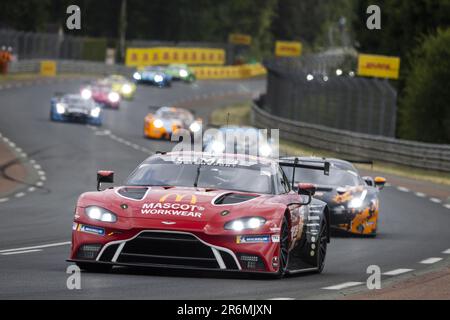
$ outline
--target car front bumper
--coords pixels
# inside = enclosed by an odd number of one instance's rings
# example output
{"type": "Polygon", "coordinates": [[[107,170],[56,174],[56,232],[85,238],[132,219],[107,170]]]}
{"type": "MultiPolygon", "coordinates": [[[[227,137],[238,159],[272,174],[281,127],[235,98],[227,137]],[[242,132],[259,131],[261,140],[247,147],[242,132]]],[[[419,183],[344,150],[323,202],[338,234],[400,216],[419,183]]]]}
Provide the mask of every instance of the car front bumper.
{"type": "Polygon", "coordinates": [[[93,227],[99,233],[98,229],[104,229],[103,234],[94,234],[82,231],[84,224],[77,223],[72,236],[72,251],[69,261],[83,263],[121,265],[130,266],[201,270],[247,272],[277,273],[278,265],[273,263],[278,260],[278,253],[279,247],[277,242],[273,242],[271,235],[258,235],[246,236],[258,239],[258,242],[250,243],[239,243],[237,235],[208,235],[202,232],[176,230],[144,229],[134,229],[126,231],[119,231],[105,228],[93,227]]]}

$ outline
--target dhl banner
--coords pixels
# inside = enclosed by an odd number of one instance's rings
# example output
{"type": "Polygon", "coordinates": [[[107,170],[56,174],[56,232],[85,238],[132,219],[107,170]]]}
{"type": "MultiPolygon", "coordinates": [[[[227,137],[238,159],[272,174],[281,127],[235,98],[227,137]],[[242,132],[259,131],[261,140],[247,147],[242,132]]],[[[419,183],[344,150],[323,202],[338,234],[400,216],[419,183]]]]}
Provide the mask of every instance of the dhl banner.
{"type": "Polygon", "coordinates": [[[43,60],[40,64],[40,74],[43,76],[56,76],[57,70],[56,62],[55,61],[47,60],[43,60]]]}
{"type": "Polygon", "coordinates": [[[241,45],[251,45],[252,41],[252,37],[250,35],[242,34],[230,34],[228,39],[229,43],[241,45]]]}
{"type": "Polygon", "coordinates": [[[275,55],[279,57],[297,57],[301,56],[302,52],[302,46],[301,42],[289,41],[276,41],[275,48],[275,55]]]}
{"type": "Polygon", "coordinates": [[[400,61],[400,57],[391,57],[387,56],[375,55],[360,54],[358,57],[358,76],[366,76],[383,78],[398,79],[399,77],[400,61]]]}
{"type": "Polygon", "coordinates": [[[198,66],[192,68],[196,75],[197,79],[238,79],[254,77],[266,74],[267,72],[265,68],[260,64],[246,64],[248,65],[232,66],[198,66]]]}
{"type": "Polygon", "coordinates": [[[153,65],[164,65],[178,63],[192,65],[223,65],[225,62],[225,50],[221,49],[207,48],[189,48],[167,47],[156,47],[154,48],[128,48],[126,54],[126,65],[130,67],[143,67],[153,65]]]}

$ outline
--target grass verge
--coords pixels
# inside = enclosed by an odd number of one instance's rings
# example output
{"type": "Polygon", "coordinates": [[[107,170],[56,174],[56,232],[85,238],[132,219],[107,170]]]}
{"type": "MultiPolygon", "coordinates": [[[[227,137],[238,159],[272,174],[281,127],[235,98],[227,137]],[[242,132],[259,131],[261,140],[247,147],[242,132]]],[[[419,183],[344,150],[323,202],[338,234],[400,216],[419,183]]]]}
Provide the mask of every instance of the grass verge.
{"type": "MultiPolygon", "coordinates": [[[[365,169],[370,169],[377,172],[390,174],[413,179],[448,185],[450,186],[450,174],[432,170],[427,170],[421,169],[379,161],[375,161],[373,167],[365,165],[357,165],[358,168],[365,169]]],[[[244,125],[251,125],[251,101],[247,101],[241,103],[235,104],[213,111],[210,117],[210,124],[217,126],[226,125],[226,124],[243,126],[244,125]]],[[[325,157],[334,157],[338,158],[343,156],[336,153],[303,145],[282,139],[280,139],[280,154],[293,155],[302,155],[309,156],[309,155],[325,157]]]]}

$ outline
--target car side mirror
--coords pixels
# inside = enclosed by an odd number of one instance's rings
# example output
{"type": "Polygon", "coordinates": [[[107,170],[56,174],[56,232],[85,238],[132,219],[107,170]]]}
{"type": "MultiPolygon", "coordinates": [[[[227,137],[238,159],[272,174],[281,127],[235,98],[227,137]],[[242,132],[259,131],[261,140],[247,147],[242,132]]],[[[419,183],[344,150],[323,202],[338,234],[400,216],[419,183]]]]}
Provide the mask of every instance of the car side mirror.
{"type": "Polygon", "coordinates": [[[384,187],[386,183],[386,178],[382,177],[375,177],[374,182],[376,187],[380,190],[382,190],[384,187]]]}
{"type": "Polygon", "coordinates": [[[104,183],[113,183],[114,181],[114,172],[112,171],[103,171],[103,170],[97,172],[97,189],[98,191],[102,191],[101,188],[101,184],[104,183]]]}
{"type": "Polygon", "coordinates": [[[366,177],[362,177],[362,178],[368,186],[375,187],[375,183],[373,178],[369,176],[364,176],[366,177]]]}
{"type": "Polygon", "coordinates": [[[314,184],[306,183],[299,183],[298,186],[298,194],[303,195],[308,195],[312,196],[314,195],[316,191],[316,187],[314,184]]]}
{"type": "Polygon", "coordinates": [[[312,184],[303,183],[299,183],[298,185],[298,189],[297,191],[299,195],[303,196],[307,196],[307,200],[299,204],[303,205],[307,205],[310,204],[312,200],[312,196],[315,194],[316,190],[316,186],[312,184]]]}

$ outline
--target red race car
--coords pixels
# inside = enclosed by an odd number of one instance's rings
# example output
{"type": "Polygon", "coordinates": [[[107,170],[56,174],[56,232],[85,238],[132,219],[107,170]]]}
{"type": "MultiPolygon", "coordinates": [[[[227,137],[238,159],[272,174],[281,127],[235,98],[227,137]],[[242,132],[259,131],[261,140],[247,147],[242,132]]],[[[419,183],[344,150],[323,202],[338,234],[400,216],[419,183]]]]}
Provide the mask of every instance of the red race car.
{"type": "MultiPolygon", "coordinates": [[[[113,171],[99,171],[97,175],[98,192],[88,192],[81,195],[77,203],[73,227],[71,255],[69,261],[74,262],[83,270],[108,272],[113,266],[148,267],[269,273],[280,277],[287,273],[322,272],[329,238],[329,213],[325,203],[312,197],[315,187],[310,184],[298,184],[298,192],[292,191],[291,184],[276,160],[239,155],[223,155],[219,157],[204,153],[179,152],[153,155],[137,167],[127,180],[124,186],[115,187],[100,191],[101,183],[113,183],[113,171]]],[[[315,169],[326,171],[325,166],[318,165],[315,169]]]]}
{"type": "Polygon", "coordinates": [[[112,90],[111,84],[105,81],[95,81],[85,86],[81,90],[81,96],[85,99],[92,99],[98,104],[102,106],[114,109],[118,109],[120,105],[121,98],[119,93],[112,90]]]}

